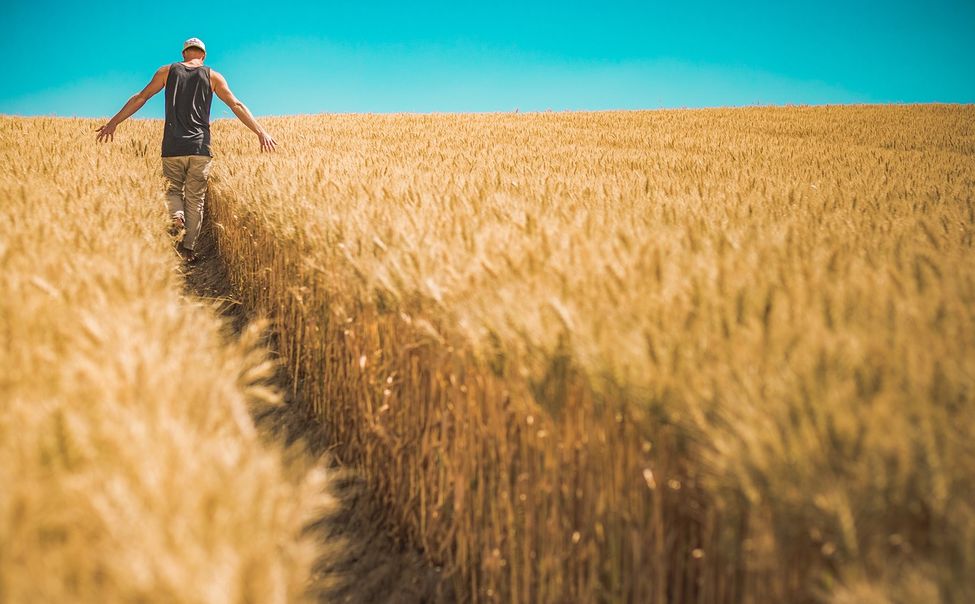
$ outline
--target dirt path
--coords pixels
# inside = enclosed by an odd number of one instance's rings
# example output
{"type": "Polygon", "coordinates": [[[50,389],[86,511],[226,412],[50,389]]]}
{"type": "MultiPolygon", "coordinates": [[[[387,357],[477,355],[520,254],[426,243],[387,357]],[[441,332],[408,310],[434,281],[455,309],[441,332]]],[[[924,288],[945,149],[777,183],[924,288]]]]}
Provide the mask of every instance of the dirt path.
{"type": "MultiPolygon", "coordinates": [[[[326,466],[334,478],[328,482],[331,494],[339,503],[335,511],[322,517],[307,528],[327,545],[315,568],[313,595],[320,602],[406,603],[451,601],[448,582],[416,552],[395,542],[385,530],[367,485],[349,469],[341,467],[328,453],[330,445],[319,423],[299,400],[293,400],[286,373],[282,370],[279,385],[286,396],[286,405],[254,417],[259,430],[276,437],[284,437],[289,444],[302,440],[307,458],[300,461],[308,467],[317,463],[326,466]]],[[[199,247],[203,257],[200,262],[184,270],[187,294],[213,306],[228,320],[228,337],[236,338],[249,319],[247,312],[238,302],[222,261],[217,254],[206,224],[199,247]]]]}

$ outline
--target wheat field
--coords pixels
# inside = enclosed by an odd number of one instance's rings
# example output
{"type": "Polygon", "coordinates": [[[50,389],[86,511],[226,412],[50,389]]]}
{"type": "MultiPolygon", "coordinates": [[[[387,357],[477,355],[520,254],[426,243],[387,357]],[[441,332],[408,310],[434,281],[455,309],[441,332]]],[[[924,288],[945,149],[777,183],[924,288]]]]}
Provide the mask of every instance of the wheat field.
{"type": "MultiPolygon", "coordinates": [[[[267,119],[279,152],[265,156],[239,123],[216,122],[208,223],[244,307],[270,318],[295,391],[322,421],[342,459],[361,471],[384,503],[388,528],[443,569],[464,601],[535,602],[966,602],[975,596],[975,353],[975,111],[970,106],[800,107],[633,112],[449,115],[325,115],[267,119]]],[[[94,155],[113,174],[109,185],[73,136],[91,122],[43,121],[79,177],[65,179],[50,161],[26,161],[39,185],[22,189],[9,177],[5,196],[31,191],[37,227],[4,250],[73,247],[53,239],[48,219],[75,197],[148,199],[160,122],[125,123],[113,147],[94,155]]],[[[38,315],[10,302],[3,315],[10,342],[31,342],[7,348],[34,359],[63,359],[75,346],[46,346],[19,317],[38,315]]],[[[112,217],[118,240],[147,241],[162,224],[149,205],[127,203],[142,214],[112,217]]],[[[47,300],[30,281],[34,260],[3,272],[33,300],[47,300]]],[[[75,227],[76,237],[101,241],[101,231],[75,227]]],[[[35,122],[5,121],[5,133],[35,122]]],[[[246,518],[247,505],[220,500],[246,518]]],[[[146,375],[118,372],[114,384],[146,375]]],[[[70,219],[88,226],[90,210],[70,219]]]]}
{"type": "Polygon", "coordinates": [[[94,145],[92,120],[0,118],[0,202],[4,213],[0,234],[0,602],[126,602],[297,602],[308,592],[312,565],[323,548],[301,531],[329,505],[323,474],[284,463],[285,450],[258,437],[248,409],[278,404],[280,395],[266,383],[273,369],[253,328],[236,344],[227,344],[212,310],[183,296],[178,260],[169,241],[158,157],[146,153],[143,141],[156,135],[156,124],[127,124],[127,142],[108,148],[94,145]]]}

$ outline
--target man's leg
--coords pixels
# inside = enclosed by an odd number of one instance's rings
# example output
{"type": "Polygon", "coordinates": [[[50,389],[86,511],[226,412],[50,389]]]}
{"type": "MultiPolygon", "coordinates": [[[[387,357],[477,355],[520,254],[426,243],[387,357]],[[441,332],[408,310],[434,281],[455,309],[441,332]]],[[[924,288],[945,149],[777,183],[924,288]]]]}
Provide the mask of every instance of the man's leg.
{"type": "Polygon", "coordinates": [[[194,251],[202,223],[205,197],[206,193],[211,162],[211,158],[206,156],[189,156],[184,192],[185,201],[186,233],[182,245],[186,250],[194,251]]]}
{"type": "Polygon", "coordinates": [[[169,215],[173,222],[173,227],[176,235],[185,222],[184,199],[184,186],[187,174],[188,159],[185,155],[181,157],[162,157],[162,171],[168,182],[168,186],[166,195],[169,215]]]}

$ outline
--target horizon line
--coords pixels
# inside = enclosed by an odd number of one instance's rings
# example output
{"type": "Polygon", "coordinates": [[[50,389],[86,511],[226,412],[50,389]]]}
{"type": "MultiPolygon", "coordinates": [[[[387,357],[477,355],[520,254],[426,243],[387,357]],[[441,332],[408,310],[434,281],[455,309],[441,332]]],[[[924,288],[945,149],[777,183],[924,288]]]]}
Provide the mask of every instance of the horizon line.
{"type": "MultiPolygon", "coordinates": [[[[675,111],[699,111],[729,109],[775,109],[798,108],[861,107],[903,107],[922,106],[975,107],[975,101],[968,102],[950,101],[895,101],[893,102],[813,103],[764,103],[741,104],[631,108],[591,109],[543,109],[521,110],[517,108],[508,110],[462,111],[388,111],[354,112],[344,111],[336,112],[269,114],[254,115],[258,118],[307,117],[328,116],[386,116],[409,115],[493,115],[501,114],[528,115],[563,113],[601,113],[675,111]]],[[[112,115],[81,116],[51,113],[39,114],[0,113],[1,117],[38,118],[90,119],[111,119],[112,115]]],[[[131,116],[125,120],[163,121],[164,117],[149,117],[131,116]]],[[[237,121],[237,117],[223,116],[211,119],[210,123],[225,120],[237,121]]]]}

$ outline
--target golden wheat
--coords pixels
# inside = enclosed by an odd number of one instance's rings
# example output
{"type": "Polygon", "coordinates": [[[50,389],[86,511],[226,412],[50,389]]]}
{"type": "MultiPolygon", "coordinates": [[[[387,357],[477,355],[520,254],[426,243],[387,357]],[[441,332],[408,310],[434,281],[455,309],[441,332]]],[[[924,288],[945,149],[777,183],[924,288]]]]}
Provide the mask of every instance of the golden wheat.
{"type": "Polygon", "coordinates": [[[264,385],[271,369],[251,332],[237,347],[224,344],[213,311],[183,298],[176,257],[168,240],[159,161],[146,142],[157,136],[157,123],[126,123],[127,139],[114,146],[95,146],[91,120],[0,118],[0,197],[4,218],[0,227],[0,584],[0,602],[283,602],[300,600],[308,588],[316,546],[300,532],[323,504],[320,474],[292,472],[282,466],[280,449],[258,439],[247,407],[272,403],[276,395],[264,385]]]}
{"type": "Polygon", "coordinates": [[[961,601],[975,596],[975,453],[968,434],[975,423],[975,265],[972,254],[975,204],[975,113],[970,106],[798,108],[515,115],[335,116],[280,118],[269,123],[283,151],[260,158],[249,135],[219,122],[212,205],[220,249],[248,304],[274,317],[294,377],[351,460],[365,470],[388,503],[390,522],[455,575],[458,588],[468,599],[509,601],[807,601],[818,597],[961,601]]]}
{"type": "MultiPolygon", "coordinates": [[[[248,308],[271,316],[296,387],[340,445],[338,453],[362,469],[387,505],[388,523],[450,573],[461,598],[480,601],[799,602],[826,599],[838,602],[963,601],[975,598],[975,452],[968,435],[975,423],[975,160],[975,113],[969,106],[795,108],[511,115],[306,116],[268,120],[281,150],[265,157],[240,125],[215,124],[216,160],[209,207],[220,253],[248,308]]],[[[158,122],[123,128],[115,146],[74,165],[106,164],[123,177],[109,186],[102,178],[67,195],[93,200],[137,198],[154,159],[158,122]]],[[[71,215],[80,242],[101,241],[100,223],[71,215]]],[[[64,347],[32,344],[31,363],[62,358],[64,347]]],[[[53,180],[58,160],[18,158],[53,180]]],[[[51,279],[27,287],[22,266],[17,285],[38,300],[51,279]]],[[[30,238],[54,237],[47,208],[30,238]]],[[[72,186],[70,180],[37,196],[52,204],[72,186]]],[[[125,231],[129,243],[159,236],[125,231]]],[[[152,228],[145,217],[126,221],[152,228]]]]}

